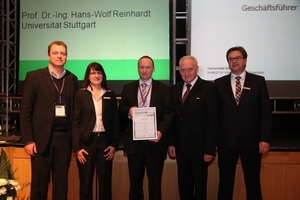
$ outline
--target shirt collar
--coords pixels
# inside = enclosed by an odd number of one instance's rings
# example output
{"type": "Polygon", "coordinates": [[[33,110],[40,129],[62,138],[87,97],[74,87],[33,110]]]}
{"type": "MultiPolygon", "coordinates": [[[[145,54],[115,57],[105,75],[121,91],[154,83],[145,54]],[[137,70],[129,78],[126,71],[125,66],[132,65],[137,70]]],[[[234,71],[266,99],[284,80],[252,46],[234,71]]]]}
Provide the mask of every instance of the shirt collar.
{"type": "Polygon", "coordinates": [[[152,78],[150,78],[150,79],[145,82],[143,82],[140,78],[139,81],[139,87],[142,83],[146,83],[148,87],[149,86],[152,84],[152,78]]]}
{"type": "Polygon", "coordinates": [[[245,80],[246,72],[247,71],[243,71],[240,75],[236,75],[233,73],[231,73],[231,81],[236,81],[235,77],[239,76],[242,78],[239,80],[245,80]]]}
{"type": "MultiPolygon", "coordinates": [[[[195,83],[198,79],[198,76],[196,76],[194,80],[190,83],[191,85],[190,90],[192,88],[195,83]]],[[[184,82],[184,83],[185,88],[187,83],[185,82],[184,82]]]]}
{"type": "Polygon", "coordinates": [[[53,71],[51,68],[51,67],[48,66],[49,72],[51,76],[57,79],[59,79],[63,78],[66,73],[66,72],[65,68],[61,75],[57,76],[53,71]]]}
{"type": "MultiPolygon", "coordinates": [[[[93,92],[90,85],[86,88],[81,90],[87,90],[91,92],[92,93],[93,92]]],[[[101,96],[103,96],[105,93],[110,91],[111,90],[106,90],[102,88],[102,92],[101,96]]]]}

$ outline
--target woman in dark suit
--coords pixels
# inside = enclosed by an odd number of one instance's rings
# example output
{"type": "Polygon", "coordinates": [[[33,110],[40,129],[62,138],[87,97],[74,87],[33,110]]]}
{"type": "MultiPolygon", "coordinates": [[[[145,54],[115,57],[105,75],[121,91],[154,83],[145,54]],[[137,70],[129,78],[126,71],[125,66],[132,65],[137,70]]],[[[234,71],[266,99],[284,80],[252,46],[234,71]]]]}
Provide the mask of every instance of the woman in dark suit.
{"type": "Polygon", "coordinates": [[[106,80],[106,75],[103,68],[100,63],[93,62],[88,65],[86,71],[82,89],[77,91],[75,96],[74,111],[73,127],[72,131],[73,135],[73,151],[76,152],[80,181],[80,200],[92,200],[93,196],[92,191],[92,184],[95,166],[97,171],[98,177],[99,196],[100,200],[111,200],[111,188],[112,162],[116,148],[117,148],[119,133],[119,120],[116,96],[114,92],[109,89],[106,80]]]}

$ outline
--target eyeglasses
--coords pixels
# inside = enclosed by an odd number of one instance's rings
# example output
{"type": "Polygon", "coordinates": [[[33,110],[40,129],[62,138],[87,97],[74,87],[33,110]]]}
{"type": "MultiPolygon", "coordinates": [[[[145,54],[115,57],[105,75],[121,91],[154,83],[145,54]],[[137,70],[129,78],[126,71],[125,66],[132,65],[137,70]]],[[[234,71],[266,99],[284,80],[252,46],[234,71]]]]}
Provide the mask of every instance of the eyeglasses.
{"type": "Polygon", "coordinates": [[[102,75],[102,72],[100,71],[94,71],[89,73],[91,74],[89,75],[93,76],[98,75],[102,75]]]}
{"type": "Polygon", "coordinates": [[[230,62],[233,62],[235,60],[236,61],[240,61],[241,59],[245,59],[243,57],[239,56],[238,57],[230,58],[228,58],[229,63],[230,62]]]}
{"type": "Polygon", "coordinates": [[[187,73],[192,73],[194,69],[195,68],[188,68],[186,69],[179,69],[180,73],[184,73],[182,74],[187,73]]]}

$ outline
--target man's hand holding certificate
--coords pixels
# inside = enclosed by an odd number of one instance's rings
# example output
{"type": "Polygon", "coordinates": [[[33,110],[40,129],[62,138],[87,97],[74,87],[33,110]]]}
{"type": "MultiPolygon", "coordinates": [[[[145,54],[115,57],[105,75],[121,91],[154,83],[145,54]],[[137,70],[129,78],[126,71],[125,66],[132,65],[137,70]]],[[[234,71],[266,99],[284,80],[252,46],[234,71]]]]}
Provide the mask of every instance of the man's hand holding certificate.
{"type": "Polygon", "coordinates": [[[156,114],[156,108],[154,107],[142,107],[140,108],[134,108],[133,111],[133,120],[132,118],[133,124],[133,140],[153,140],[157,139],[157,133],[156,114]]]}

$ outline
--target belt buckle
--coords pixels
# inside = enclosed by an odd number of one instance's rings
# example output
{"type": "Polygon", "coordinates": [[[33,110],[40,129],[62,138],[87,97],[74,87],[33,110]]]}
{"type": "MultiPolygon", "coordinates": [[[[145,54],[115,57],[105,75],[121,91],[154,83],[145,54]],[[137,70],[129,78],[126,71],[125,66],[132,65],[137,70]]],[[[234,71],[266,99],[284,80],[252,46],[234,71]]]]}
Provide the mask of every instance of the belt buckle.
{"type": "Polygon", "coordinates": [[[96,136],[94,137],[99,137],[101,134],[101,132],[92,132],[92,135],[96,136]]]}

